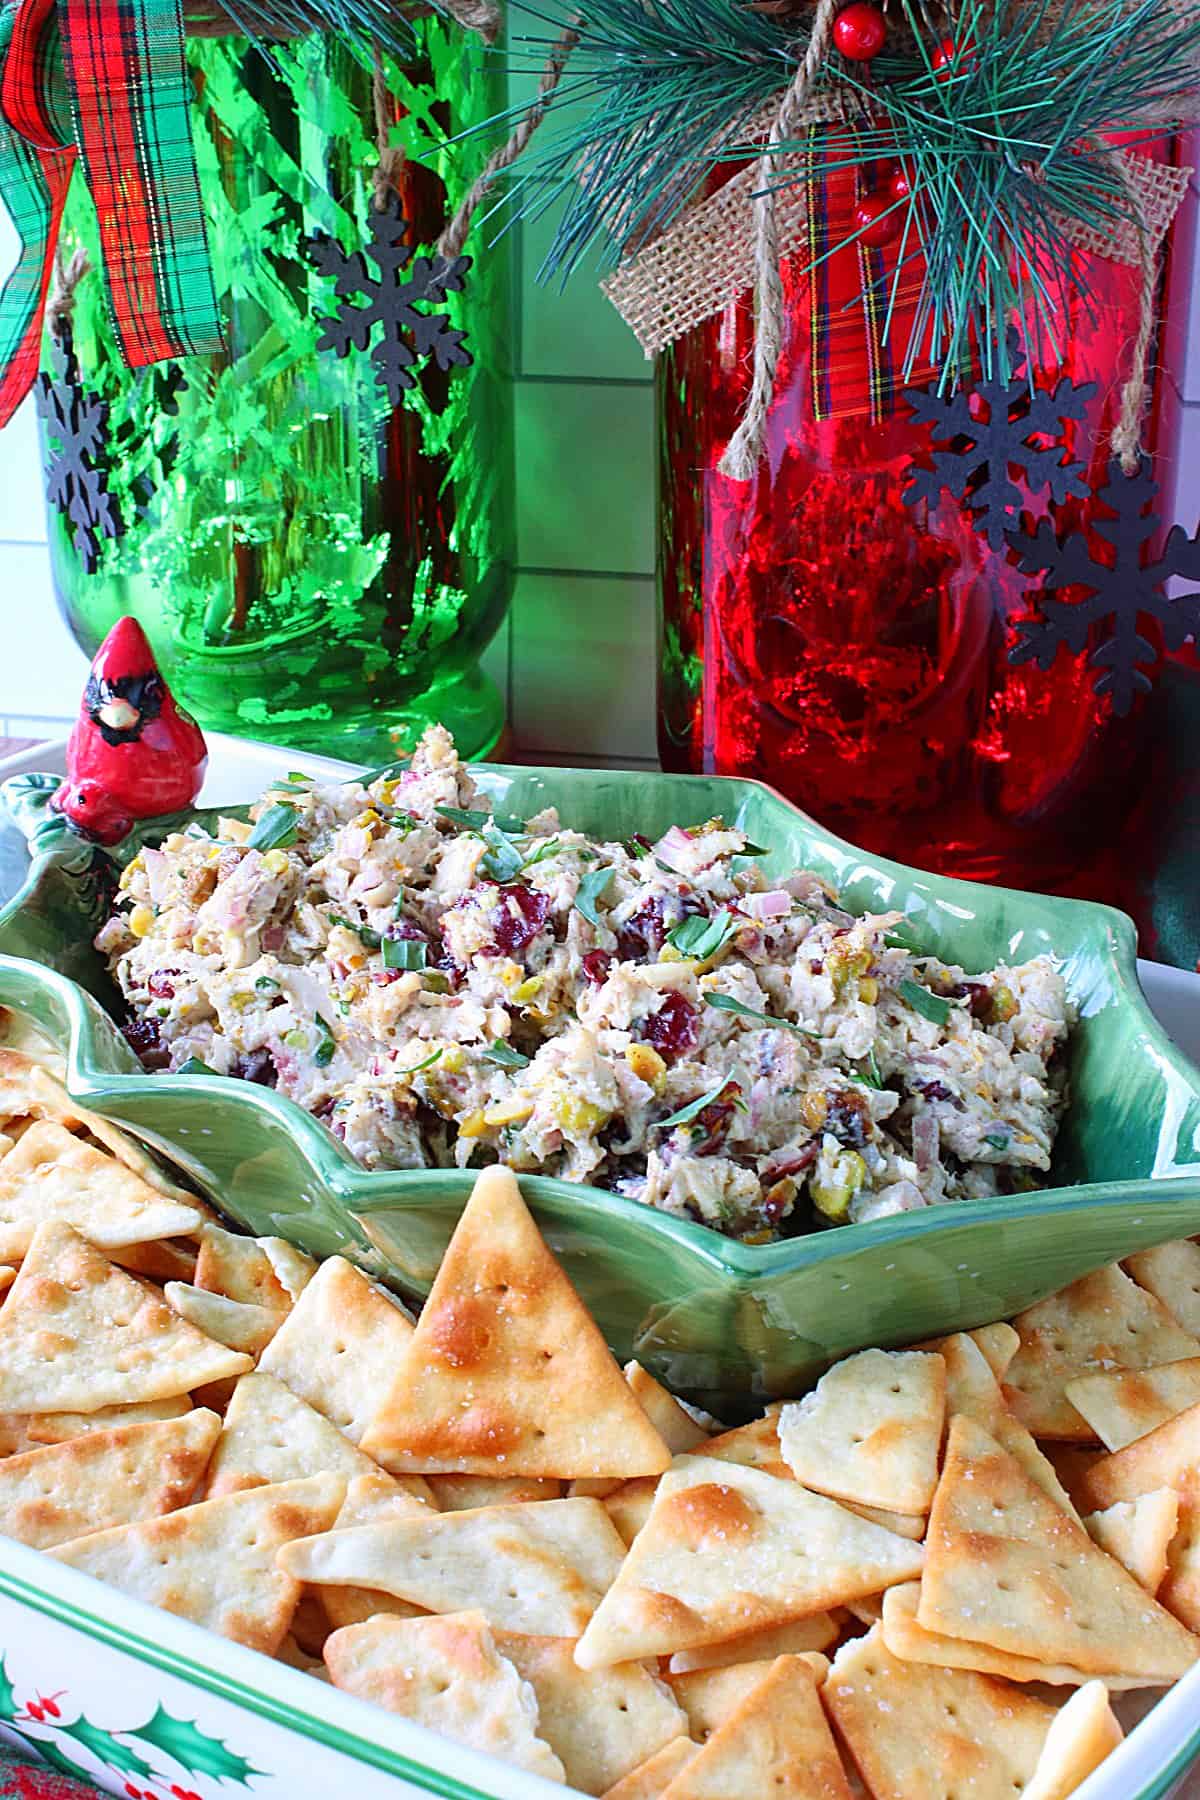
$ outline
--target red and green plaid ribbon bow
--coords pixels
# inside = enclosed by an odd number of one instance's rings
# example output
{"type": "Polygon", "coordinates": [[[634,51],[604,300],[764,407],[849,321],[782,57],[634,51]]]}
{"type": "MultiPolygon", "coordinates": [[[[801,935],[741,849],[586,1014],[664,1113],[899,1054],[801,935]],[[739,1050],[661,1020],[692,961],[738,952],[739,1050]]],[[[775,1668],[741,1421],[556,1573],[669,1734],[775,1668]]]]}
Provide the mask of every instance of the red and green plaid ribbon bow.
{"type": "Polygon", "coordinates": [[[95,205],[107,296],[118,345],[130,367],[221,349],[222,343],[192,144],[180,0],[5,0],[0,16],[0,194],[21,239],[20,260],[0,295],[0,427],[7,422],[34,380],[63,207],[77,160],[95,205]]]}

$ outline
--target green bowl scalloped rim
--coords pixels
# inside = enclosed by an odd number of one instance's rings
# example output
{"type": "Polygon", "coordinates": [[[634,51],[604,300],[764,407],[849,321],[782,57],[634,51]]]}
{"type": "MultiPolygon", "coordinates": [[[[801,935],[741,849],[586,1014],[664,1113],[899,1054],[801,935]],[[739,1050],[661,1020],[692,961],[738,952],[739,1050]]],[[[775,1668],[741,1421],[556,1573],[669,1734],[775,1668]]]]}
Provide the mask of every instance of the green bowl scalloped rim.
{"type": "MultiPolygon", "coordinates": [[[[553,803],[573,826],[617,838],[723,815],[771,850],[767,872],[808,866],[835,882],[851,909],[903,909],[921,946],[974,970],[1052,950],[1082,1014],[1069,1059],[1073,1098],[1055,1153],[1056,1187],[1025,1196],[942,1207],[764,1246],[746,1246],[613,1194],[544,1177],[522,1177],[522,1188],[544,1232],[620,1356],[634,1354],[679,1390],[732,1413],[763,1397],[798,1391],[831,1359],[868,1344],[896,1344],[1006,1316],[1094,1267],[1171,1237],[1200,1232],[1200,1074],[1154,1020],[1136,982],[1134,925],[1105,906],[950,880],[875,857],[838,839],[759,782],[718,778],[480,765],[472,773],[497,808],[526,816],[553,803]]],[[[68,1053],[68,1086],[76,1098],[130,1129],[181,1167],[231,1217],[253,1232],[281,1234],[321,1255],[342,1251],[412,1295],[425,1293],[473,1179],[460,1171],[365,1172],[318,1122],[275,1091],[213,1076],[146,1076],[101,1004],[113,991],[90,937],[102,907],[101,855],[43,829],[27,885],[0,915],[0,1003],[27,1010],[68,1053]]]]}

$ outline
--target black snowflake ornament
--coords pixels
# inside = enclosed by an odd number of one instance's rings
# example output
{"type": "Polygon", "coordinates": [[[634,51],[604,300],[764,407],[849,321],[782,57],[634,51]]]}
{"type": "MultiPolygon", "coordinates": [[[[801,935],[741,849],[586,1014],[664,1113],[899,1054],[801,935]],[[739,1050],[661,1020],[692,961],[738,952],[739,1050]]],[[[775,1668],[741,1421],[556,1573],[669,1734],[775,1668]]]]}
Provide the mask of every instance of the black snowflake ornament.
{"type": "Polygon", "coordinates": [[[46,473],[48,502],[70,523],[78,556],[86,573],[93,574],[98,568],[104,539],[116,540],[126,529],[116,497],[108,491],[108,403],[86,389],[81,381],[69,323],[64,320],[54,330],[55,374],[40,373],[35,384],[37,409],[43,422],[49,453],[46,473]]]}
{"type": "Polygon", "coordinates": [[[1173,526],[1157,559],[1150,554],[1161,524],[1151,505],[1158,490],[1148,457],[1141,456],[1137,470],[1127,476],[1116,458],[1108,463],[1107,482],[1097,495],[1113,517],[1093,519],[1091,530],[1114,551],[1110,559],[1097,560],[1083,532],[1073,532],[1060,542],[1049,519],[1040,520],[1034,533],[1011,531],[1007,539],[1024,573],[1043,573],[1043,590],[1077,587],[1088,590],[1088,597],[1073,602],[1041,597],[1039,619],[1017,623],[1018,638],[1008,654],[1014,665],[1032,660],[1048,671],[1061,644],[1078,658],[1086,649],[1093,627],[1103,634],[1087,660],[1102,671],[1094,685],[1098,695],[1109,695],[1115,715],[1127,716],[1137,694],[1149,692],[1152,684],[1143,667],[1157,661],[1157,647],[1139,630],[1139,619],[1156,620],[1166,649],[1177,650],[1190,635],[1200,634],[1200,590],[1169,598],[1163,588],[1173,577],[1200,584],[1200,533],[1190,538],[1181,524],[1173,526]]]}
{"type": "Polygon", "coordinates": [[[378,383],[395,407],[404,393],[416,385],[416,366],[430,356],[441,370],[472,364],[473,358],[464,347],[465,333],[451,326],[443,311],[418,312],[418,303],[438,307],[450,292],[461,292],[472,258],[414,257],[408,238],[409,227],[395,195],[383,210],[372,209],[370,243],[350,254],[325,232],[315,233],[305,241],[306,256],[319,273],[334,277],[339,306],[332,316],[322,319],[318,350],[330,349],[344,359],[352,348],[370,352],[378,383]],[[379,273],[370,271],[368,257],[379,273]]]}
{"type": "Polygon", "coordinates": [[[960,501],[993,551],[1003,547],[1006,532],[1019,523],[1023,500],[1010,471],[1021,469],[1029,492],[1048,491],[1052,500],[1060,504],[1069,496],[1086,497],[1083,466],[1069,459],[1061,439],[1063,423],[1081,421],[1096,384],[1077,384],[1064,378],[1053,390],[1031,389],[1019,336],[1010,331],[1008,343],[1011,375],[1008,382],[995,378],[947,396],[930,389],[905,389],[915,422],[932,426],[934,446],[929,467],[916,466],[903,498],[910,507],[925,499],[934,505],[943,491],[960,501]],[[984,403],[972,411],[973,400],[984,403]]]}

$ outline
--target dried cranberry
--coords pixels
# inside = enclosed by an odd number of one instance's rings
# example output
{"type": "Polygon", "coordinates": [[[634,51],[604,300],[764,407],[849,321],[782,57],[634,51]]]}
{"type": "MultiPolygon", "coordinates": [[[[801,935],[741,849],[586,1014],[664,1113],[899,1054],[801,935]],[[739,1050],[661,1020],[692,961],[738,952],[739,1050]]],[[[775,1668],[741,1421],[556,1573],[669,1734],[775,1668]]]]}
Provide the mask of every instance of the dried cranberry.
{"type": "Polygon", "coordinates": [[[612,957],[609,952],[602,950],[594,950],[585,954],[582,960],[582,969],[586,980],[595,985],[600,985],[607,979],[612,963],[612,957]]]}
{"type": "Polygon", "coordinates": [[[634,960],[647,956],[658,956],[669,932],[686,917],[703,914],[707,911],[703,901],[689,889],[682,887],[675,894],[657,895],[647,901],[632,914],[618,933],[618,954],[624,960],[634,960]]]}
{"type": "Polygon", "coordinates": [[[146,985],[148,992],[155,998],[165,1000],[173,999],[176,991],[173,983],[165,973],[156,972],[148,978],[146,985]]]}
{"type": "Polygon", "coordinates": [[[852,1092],[838,1092],[828,1095],[824,1129],[836,1138],[844,1147],[861,1149],[867,1141],[870,1108],[862,1097],[852,1092]]]}
{"type": "Polygon", "coordinates": [[[955,985],[950,991],[954,997],[966,1000],[968,1009],[973,1017],[985,1020],[990,1018],[992,997],[990,988],[986,983],[974,982],[963,982],[955,985]]]}
{"type": "Polygon", "coordinates": [[[265,1048],[261,1048],[236,1060],[231,1071],[233,1075],[255,1084],[273,1088],[277,1082],[277,1069],[271,1053],[265,1048]]]}
{"type": "Polygon", "coordinates": [[[773,1181],[789,1176],[795,1176],[810,1167],[816,1160],[818,1153],[817,1139],[813,1138],[800,1150],[796,1153],[771,1159],[763,1171],[763,1179],[773,1181]]]}
{"type": "Polygon", "coordinates": [[[465,971],[455,958],[443,936],[440,940],[440,945],[432,959],[427,959],[427,965],[440,972],[445,976],[452,992],[456,992],[462,980],[465,971]]]}
{"type": "Polygon", "coordinates": [[[678,1054],[694,1046],[699,1036],[699,1020],[696,1008],[678,993],[669,993],[657,1011],[644,1021],[642,1029],[644,1040],[662,1053],[678,1054]]]}
{"type": "Polygon", "coordinates": [[[698,1156],[714,1155],[722,1148],[740,1096],[740,1089],[736,1083],[731,1083],[721,1095],[699,1113],[692,1127],[692,1153],[698,1156]]]}
{"type": "Polygon", "coordinates": [[[128,1020],[122,1027],[124,1036],[147,1070],[158,1071],[170,1068],[170,1053],[162,1043],[159,1025],[152,1019],[136,1017],[128,1020]]]}
{"type": "Polygon", "coordinates": [[[941,1082],[934,1080],[927,1082],[914,1084],[915,1091],[931,1102],[948,1102],[958,1109],[963,1111],[963,1101],[941,1082]]]}
{"type": "Polygon", "coordinates": [[[491,918],[496,950],[511,957],[526,949],[546,924],[550,911],[550,896],[519,883],[500,887],[500,901],[491,918]]]}
{"type": "Polygon", "coordinates": [[[389,927],[384,935],[393,940],[417,941],[429,944],[428,934],[414,922],[401,914],[389,927]]]}

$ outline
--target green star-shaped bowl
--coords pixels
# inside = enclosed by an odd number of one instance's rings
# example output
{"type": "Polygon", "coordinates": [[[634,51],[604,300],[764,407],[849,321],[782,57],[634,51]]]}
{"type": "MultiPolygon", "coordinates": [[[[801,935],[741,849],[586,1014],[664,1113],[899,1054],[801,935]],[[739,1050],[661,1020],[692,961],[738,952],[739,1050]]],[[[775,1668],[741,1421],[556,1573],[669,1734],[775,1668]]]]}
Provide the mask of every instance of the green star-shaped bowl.
{"type": "MultiPolygon", "coordinates": [[[[798,1391],[831,1359],[869,1344],[893,1345],[1007,1316],[1092,1268],[1158,1242],[1200,1231],[1200,1072],[1175,1048],[1149,1012],[1135,978],[1135,930],[1125,915],[1101,906],[952,881],[877,858],[842,842],[760,783],[712,778],[480,765],[473,774],[498,808],[525,816],[553,803],[571,825],[613,839],[724,815],[771,849],[768,873],[808,866],[833,881],[852,910],[902,908],[922,946],[974,970],[1048,951],[1058,955],[1082,1018],[1069,1052],[1072,1103],[1057,1144],[1053,1188],[1021,1197],[947,1206],[762,1247],[745,1246],[603,1191],[536,1176],[520,1183],[544,1232],[619,1355],[635,1355],[674,1386],[731,1415],[755,1398],[798,1391]]],[[[103,858],[46,821],[44,778],[26,777],[5,797],[30,830],[36,855],[27,885],[0,917],[0,1003],[26,1010],[67,1052],[71,1094],[169,1156],[226,1214],[255,1233],[279,1233],[319,1255],[341,1250],[412,1295],[426,1292],[472,1181],[458,1171],[364,1172],[321,1125],[278,1093],[229,1078],[143,1074],[105,1008],[115,997],[90,937],[103,914],[103,858]]]]}

